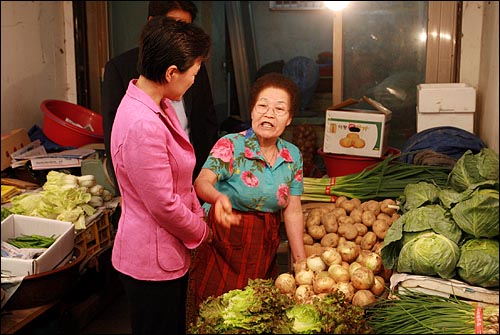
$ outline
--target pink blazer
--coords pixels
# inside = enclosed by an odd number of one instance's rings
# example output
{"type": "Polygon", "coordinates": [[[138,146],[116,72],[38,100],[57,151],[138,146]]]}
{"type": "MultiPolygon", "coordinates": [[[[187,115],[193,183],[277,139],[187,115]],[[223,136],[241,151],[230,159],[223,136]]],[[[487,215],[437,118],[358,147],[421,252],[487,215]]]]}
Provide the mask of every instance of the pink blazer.
{"type": "Polygon", "coordinates": [[[135,86],[135,79],[130,82],[126,93],[117,111],[112,130],[110,147],[114,168],[122,198],[122,210],[112,252],[112,264],[119,271],[136,279],[157,281],[179,278],[187,272],[190,264],[190,250],[198,247],[208,233],[207,225],[202,219],[204,214],[192,185],[192,175],[195,164],[194,150],[185,132],[181,127],[174,110],[168,99],[163,100],[168,108],[165,114],[148,95],[135,86]]]}

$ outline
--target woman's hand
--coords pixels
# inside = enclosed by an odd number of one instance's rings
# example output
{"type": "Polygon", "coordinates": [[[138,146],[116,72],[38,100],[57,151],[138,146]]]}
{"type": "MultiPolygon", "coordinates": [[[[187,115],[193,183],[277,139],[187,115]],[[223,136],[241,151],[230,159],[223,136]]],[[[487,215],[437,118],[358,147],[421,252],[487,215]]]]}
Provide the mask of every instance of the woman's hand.
{"type": "Polygon", "coordinates": [[[216,222],[224,227],[229,228],[233,225],[239,225],[241,218],[241,214],[236,214],[232,212],[232,205],[229,197],[222,193],[216,200],[214,207],[214,211],[216,222]]]}

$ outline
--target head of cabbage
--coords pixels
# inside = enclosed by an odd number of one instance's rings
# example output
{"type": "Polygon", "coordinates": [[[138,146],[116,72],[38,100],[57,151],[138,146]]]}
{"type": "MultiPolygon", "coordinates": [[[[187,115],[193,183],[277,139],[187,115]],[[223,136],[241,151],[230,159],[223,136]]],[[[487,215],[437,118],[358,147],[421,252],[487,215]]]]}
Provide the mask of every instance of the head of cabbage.
{"type": "Polygon", "coordinates": [[[492,239],[470,239],[463,244],[460,249],[461,253],[457,266],[457,271],[460,278],[469,284],[472,285],[484,287],[499,287],[499,241],[492,239]]]}
{"type": "Polygon", "coordinates": [[[457,244],[443,235],[435,233],[431,231],[425,231],[406,242],[402,247],[397,262],[397,271],[429,276],[438,275],[442,278],[450,279],[456,275],[456,266],[460,256],[460,250],[457,244]]]}

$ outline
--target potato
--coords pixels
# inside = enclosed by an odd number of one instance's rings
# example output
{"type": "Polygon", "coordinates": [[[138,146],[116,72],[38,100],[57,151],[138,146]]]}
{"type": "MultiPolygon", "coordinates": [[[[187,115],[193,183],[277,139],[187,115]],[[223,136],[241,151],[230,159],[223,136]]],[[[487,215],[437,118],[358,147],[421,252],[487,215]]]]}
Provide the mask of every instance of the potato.
{"type": "Polygon", "coordinates": [[[378,219],[374,221],[372,228],[373,232],[377,235],[378,238],[383,240],[390,226],[389,225],[385,220],[378,220],[378,219]]]}
{"type": "Polygon", "coordinates": [[[331,213],[326,213],[322,215],[321,220],[321,224],[324,226],[327,233],[336,233],[338,229],[338,225],[336,216],[331,213]]]}
{"type": "Polygon", "coordinates": [[[380,205],[378,201],[374,200],[369,200],[365,202],[366,210],[373,212],[374,213],[376,217],[380,212],[380,205]]]}
{"type": "Polygon", "coordinates": [[[355,208],[360,208],[361,206],[361,200],[356,198],[352,198],[351,201],[354,205],[355,208]]]}
{"type": "Polygon", "coordinates": [[[324,249],[320,244],[320,243],[317,242],[312,245],[304,245],[304,247],[306,254],[307,257],[314,255],[320,255],[323,253],[324,249]]]}
{"type": "Polygon", "coordinates": [[[345,210],[348,215],[355,207],[355,203],[352,202],[352,200],[344,200],[339,206],[345,210]]]}
{"type": "Polygon", "coordinates": [[[326,233],[325,227],[322,225],[313,225],[307,228],[307,230],[308,234],[315,240],[321,240],[326,233]]]}
{"type": "Polygon", "coordinates": [[[381,212],[382,212],[389,215],[390,216],[395,213],[397,212],[397,208],[393,208],[398,205],[397,204],[395,200],[391,199],[384,199],[380,204],[380,208],[381,212]]]}
{"type": "Polygon", "coordinates": [[[339,225],[344,223],[353,224],[355,223],[354,219],[349,216],[345,215],[344,215],[337,218],[337,221],[339,225]]]}
{"type": "Polygon", "coordinates": [[[338,207],[339,207],[342,202],[348,199],[344,196],[341,196],[337,198],[335,202],[337,208],[338,207]]]}
{"type": "Polygon", "coordinates": [[[304,245],[312,245],[314,242],[314,238],[313,240],[312,236],[307,233],[304,233],[303,236],[303,241],[304,245]]]}
{"type": "Polygon", "coordinates": [[[357,229],[359,237],[360,236],[364,236],[368,231],[368,227],[362,223],[354,223],[354,227],[357,229]]]}
{"type": "Polygon", "coordinates": [[[320,244],[324,247],[333,247],[333,248],[337,247],[339,239],[339,235],[338,237],[337,233],[328,233],[324,235],[325,236],[321,239],[320,244]]]}
{"type": "Polygon", "coordinates": [[[342,223],[344,224],[340,224],[338,230],[338,234],[346,238],[346,239],[351,241],[355,239],[358,235],[358,231],[354,225],[350,223],[342,223]]]}
{"type": "Polygon", "coordinates": [[[361,249],[366,250],[371,250],[377,241],[377,236],[373,231],[369,231],[364,235],[360,245],[361,249]]]}
{"type": "Polygon", "coordinates": [[[308,228],[311,226],[318,225],[321,223],[321,212],[319,211],[312,211],[306,216],[305,221],[305,227],[308,228]]]}
{"type": "Polygon", "coordinates": [[[355,223],[361,223],[362,221],[362,216],[363,210],[360,208],[355,208],[350,212],[349,216],[353,219],[355,223]]]}
{"type": "Polygon", "coordinates": [[[347,216],[347,213],[344,208],[342,208],[338,207],[334,209],[330,212],[338,218],[341,216],[347,216]]]}
{"type": "Polygon", "coordinates": [[[376,219],[376,217],[375,213],[369,210],[365,210],[362,214],[362,223],[368,227],[371,227],[376,219]]]}

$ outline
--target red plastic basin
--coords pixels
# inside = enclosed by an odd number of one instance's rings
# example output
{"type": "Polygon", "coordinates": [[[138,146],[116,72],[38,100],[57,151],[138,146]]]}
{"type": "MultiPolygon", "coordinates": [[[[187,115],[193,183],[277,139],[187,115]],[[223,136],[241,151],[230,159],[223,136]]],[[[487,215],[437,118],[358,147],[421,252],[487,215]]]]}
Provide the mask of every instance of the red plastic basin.
{"type": "Polygon", "coordinates": [[[399,154],[400,150],[393,148],[389,148],[387,154],[381,158],[369,157],[356,156],[341,154],[324,153],[321,147],[317,152],[323,158],[327,172],[329,177],[334,177],[347,175],[360,172],[364,169],[381,161],[385,159],[390,154],[399,154]]]}
{"type": "Polygon", "coordinates": [[[61,100],[43,100],[40,107],[44,114],[42,131],[49,140],[59,145],[64,146],[80,147],[87,144],[96,143],[104,143],[104,138],[102,124],[102,116],[82,106],[61,100]],[[72,124],[72,122],[82,126],[82,127],[72,124]],[[90,126],[91,130],[84,127],[90,126]],[[71,122],[66,121],[68,118],[71,122]]]}

